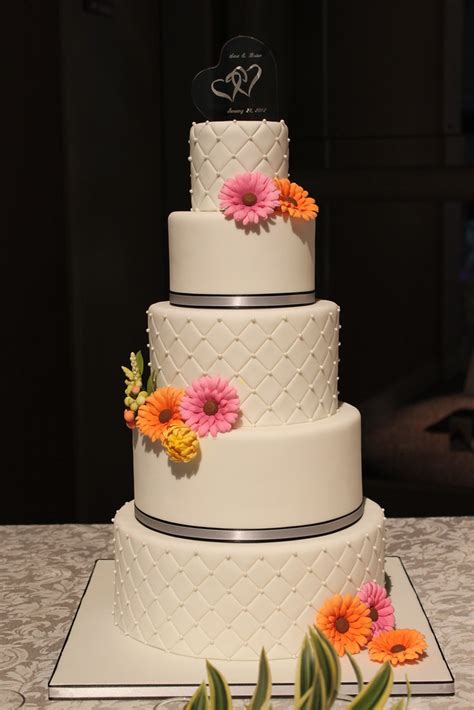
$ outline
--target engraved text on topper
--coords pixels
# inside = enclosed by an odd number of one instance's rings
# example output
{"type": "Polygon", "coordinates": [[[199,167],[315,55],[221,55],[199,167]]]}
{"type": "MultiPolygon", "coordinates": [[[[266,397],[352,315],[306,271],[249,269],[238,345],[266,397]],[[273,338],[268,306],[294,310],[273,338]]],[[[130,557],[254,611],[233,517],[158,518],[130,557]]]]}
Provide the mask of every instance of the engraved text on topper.
{"type": "Polygon", "coordinates": [[[224,79],[220,78],[215,80],[211,83],[211,90],[216,96],[224,98],[233,103],[238,93],[250,97],[253,88],[261,77],[263,72],[262,68],[257,64],[252,64],[246,70],[241,66],[235,67],[224,79]],[[233,87],[232,95],[216,88],[219,83],[225,84],[232,83],[233,87]],[[255,72],[251,79],[249,85],[249,74],[253,69],[255,72]],[[248,84],[247,90],[244,88],[248,84]]]}

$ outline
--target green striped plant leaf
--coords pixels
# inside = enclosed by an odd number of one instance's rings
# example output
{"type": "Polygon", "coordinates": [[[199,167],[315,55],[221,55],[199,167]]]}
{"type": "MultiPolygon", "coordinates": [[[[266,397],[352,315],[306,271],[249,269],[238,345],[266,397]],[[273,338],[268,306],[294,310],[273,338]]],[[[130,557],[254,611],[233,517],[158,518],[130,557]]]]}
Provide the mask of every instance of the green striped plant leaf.
{"type": "Polygon", "coordinates": [[[310,637],[325,686],[328,707],[332,706],[336,699],[340,683],[340,662],[332,645],[320,631],[314,628],[310,627],[309,631],[310,637]]]}
{"type": "Polygon", "coordinates": [[[309,641],[308,636],[305,635],[298,658],[295,681],[295,707],[297,707],[299,702],[305,697],[312,686],[315,672],[315,664],[316,660],[313,648],[309,641]]]}
{"type": "Polygon", "coordinates": [[[183,710],[210,710],[209,700],[205,683],[203,682],[197,689],[191,698],[185,706],[183,710]]]}
{"type": "Polygon", "coordinates": [[[248,710],[269,710],[271,706],[271,695],[272,689],[271,672],[266,653],[263,647],[262,649],[259,662],[259,668],[257,684],[253,695],[249,705],[247,707],[248,710]]]}
{"type": "Polygon", "coordinates": [[[312,698],[313,692],[313,687],[310,687],[303,696],[300,697],[298,701],[295,698],[294,705],[294,710],[306,710],[308,701],[309,703],[312,698]]]}
{"type": "Polygon", "coordinates": [[[229,687],[224,677],[209,661],[206,661],[206,665],[210,692],[211,710],[232,710],[232,700],[229,687]]]}
{"type": "Polygon", "coordinates": [[[348,706],[348,710],[382,710],[390,695],[393,683],[393,672],[390,665],[387,661],[372,679],[348,706]]]}
{"type": "MultiPolygon", "coordinates": [[[[296,700],[294,706],[295,710],[328,710],[329,706],[327,700],[326,687],[320,669],[315,665],[314,668],[313,678],[311,687],[302,695],[298,702],[296,700]]],[[[314,659],[316,664],[318,662],[314,659]]]]}
{"type": "Polygon", "coordinates": [[[346,655],[348,658],[356,676],[358,687],[358,692],[360,693],[364,687],[364,683],[362,674],[358,665],[353,657],[350,653],[346,651],[346,655]]]}
{"type": "Polygon", "coordinates": [[[406,708],[408,709],[409,704],[412,696],[411,685],[409,679],[407,675],[405,675],[405,678],[407,689],[406,708]]]}

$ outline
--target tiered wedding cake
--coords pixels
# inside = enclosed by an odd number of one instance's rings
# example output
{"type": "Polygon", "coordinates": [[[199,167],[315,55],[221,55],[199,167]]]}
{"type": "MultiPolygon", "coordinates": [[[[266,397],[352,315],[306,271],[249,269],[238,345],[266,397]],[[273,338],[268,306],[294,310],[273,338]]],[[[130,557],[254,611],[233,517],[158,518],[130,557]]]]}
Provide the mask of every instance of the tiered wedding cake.
{"type": "Polygon", "coordinates": [[[115,622],[128,636],[175,654],[212,659],[257,659],[263,645],[271,659],[295,656],[308,626],[314,623],[315,611],[332,593],[353,593],[368,580],[384,584],[383,510],[361,494],[360,415],[352,405],[338,402],[339,309],[335,303],[316,299],[314,279],[315,222],[280,216],[247,228],[221,213],[218,196],[225,180],[248,171],[285,179],[288,175],[288,131],[284,122],[233,120],[193,124],[190,134],[190,151],[192,210],[169,215],[170,301],[153,304],[147,312],[151,368],[156,372],[156,387],[186,388],[205,375],[225,378],[239,395],[241,416],[231,432],[199,438],[200,454],[187,464],[173,461],[164,453],[162,445],[134,431],[135,503],[128,503],[115,515],[115,622]]]}

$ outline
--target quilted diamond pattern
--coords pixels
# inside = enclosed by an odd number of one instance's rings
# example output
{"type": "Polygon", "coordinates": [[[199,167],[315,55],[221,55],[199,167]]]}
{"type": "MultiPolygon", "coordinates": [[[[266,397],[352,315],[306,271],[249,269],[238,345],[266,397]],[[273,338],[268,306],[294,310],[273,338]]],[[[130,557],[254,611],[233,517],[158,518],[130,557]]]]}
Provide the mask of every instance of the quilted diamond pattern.
{"type": "Polygon", "coordinates": [[[257,658],[263,644],[270,658],[287,658],[296,654],[308,625],[312,623],[316,610],[328,596],[338,593],[354,593],[365,581],[374,580],[381,584],[384,579],[384,543],[382,510],[368,500],[369,516],[347,530],[323,537],[286,543],[241,544],[205,543],[174,538],[147,531],[135,521],[130,528],[129,520],[133,513],[132,503],[125,505],[115,518],[116,575],[115,598],[115,619],[122,630],[140,641],[179,654],[203,658],[247,660],[257,658]]]}
{"type": "Polygon", "coordinates": [[[242,172],[259,171],[269,176],[288,177],[288,131],[284,122],[251,121],[224,121],[193,124],[190,133],[190,163],[191,167],[192,209],[196,211],[212,211],[219,210],[218,194],[225,179],[242,172]]]}
{"type": "Polygon", "coordinates": [[[241,402],[242,422],[243,426],[273,426],[283,424],[295,424],[318,420],[333,414],[337,411],[339,308],[334,304],[322,301],[313,305],[290,309],[266,309],[258,312],[246,310],[231,314],[220,311],[188,309],[162,303],[151,306],[148,312],[148,326],[151,364],[157,373],[157,385],[185,387],[202,374],[221,375],[229,379],[238,391],[241,402]]]}

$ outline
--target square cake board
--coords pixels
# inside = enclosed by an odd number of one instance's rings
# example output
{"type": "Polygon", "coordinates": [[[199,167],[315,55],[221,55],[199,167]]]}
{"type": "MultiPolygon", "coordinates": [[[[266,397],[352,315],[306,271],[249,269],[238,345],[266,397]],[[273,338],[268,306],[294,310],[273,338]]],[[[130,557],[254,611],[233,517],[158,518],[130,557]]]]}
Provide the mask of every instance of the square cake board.
{"type": "MultiPolygon", "coordinates": [[[[114,560],[97,560],[49,683],[49,699],[168,698],[190,696],[206,676],[205,661],[168,653],[146,645],[124,634],[114,623],[112,611],[114,591],[114,560]]],[[[427,655],[421,662],[394,668],[393,695],[406,695],[405,675],[409,677],[413,695],[454,695],[454,680],[429,622],[400,558],[389,556],[386,560],[386,571],[391,583],[390,595],[396,612],[397,626],[401,628],[416,628],[425,635],[428,645],[427,655]]],[[[233,697],[251,697],[257,679],[258,661],[227,661],[217,660],[212,662],[227,678],[233,697]]],[[[293,681],[296,668],[296,659],[270,661],[274,697],[293,697],[293,681]]],[[[357,694],[357,686],[353,671],[347,658],[341,658],[341,694],[357,694]]],[[[362,651],[356,658],[366,683],[374,676],[381,665],[369,660],[367,651],[362,651]]]]}

